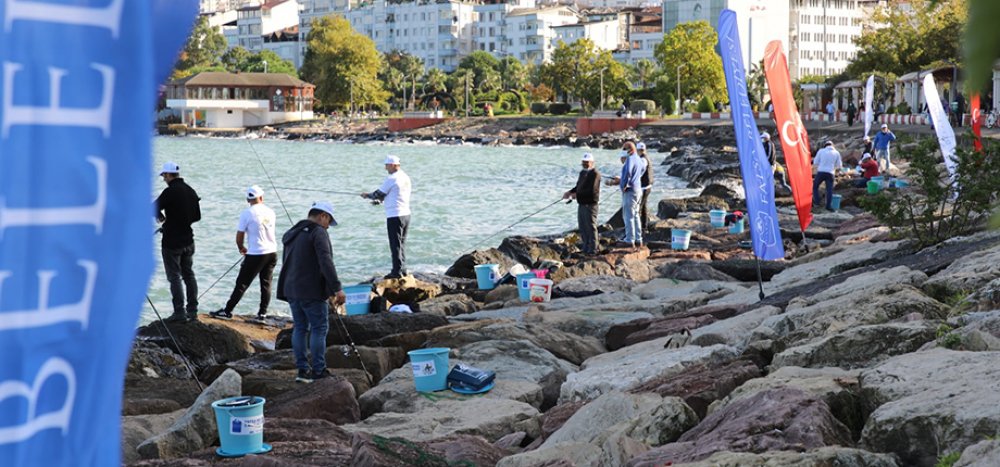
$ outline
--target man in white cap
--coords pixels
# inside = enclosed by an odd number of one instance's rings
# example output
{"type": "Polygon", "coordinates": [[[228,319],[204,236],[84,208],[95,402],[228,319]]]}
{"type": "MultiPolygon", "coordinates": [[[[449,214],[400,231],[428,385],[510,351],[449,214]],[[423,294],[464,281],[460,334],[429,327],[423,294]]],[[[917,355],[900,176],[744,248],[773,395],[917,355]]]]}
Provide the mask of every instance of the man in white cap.
{"type": "Polygon", "coordinates": [[[410,206],[411,184],[410,178],[400,167],[400,159],[393,155],[389,155],[384,160],[385,170],[389,174],[378,189],[370,193],[361,193],[362,198],[380,201],[385,206],[386,221],[392,264],[392,270],[383,278],[390,279],[397,279],[407,275],[406,264],[405,244],[410,220],[410,206]]]}
{"type": "Polygon", "coordinates": [[[235,240],[238,250],[244,257],[234,288],[229,299],[224,308],[209,314],[215,318],[230,319],[233,311],[252,282],[254,277],[258,277],[260,285],[260,303],[257,314],[258,318],[265,318],[271,296],[271,283],[277,259],[277,247],[275,231],[276,216],[273,210],[263,203],[263,190],[256,184],[246,190],[245,196],[249,206],[240,215],[235,240]],[[244,246],[245,239],[248,246],[244,246]]]}
{"type": "Polygon", "coordinates": [[[277,299],[288,302],[293,316],[292,346],[296,366],[298,370],[296,381],[306,383],[330,376],[326,366],[326,338],[329,326],[329,299],[336,305],[344,303],[345,297],[332,257],[331,241],[327,229],[332,225],[337,225],[332,204],[324,201],[313,202],[306,219],[300,221],[283,235],[283,266],[278,278],[277,299]],[[311,360],[311,364],[306,353],[307,341],[311,360]]]}
{"type": "Polygon", "coordinates": [[[648,225],[648,199],[651,192],[654,179],[652,167],[653,165],[648,157],[645,143],[639,142],[636,146],[637,151],[644,165],[643,172],[641,177],[642,191],[642,195],[640,203],[640,225],[644,236],[648,225]]]}
{"type": "Polygon", "coordinates": [[[819,187],[821,183],[826,183],[826,197],[825,206],[828,211],[834,211],[832,204],[832,200],[835,177],[838,169],[842,169],[842,161],[841,154],[835,149],[833,141],[827,141],[822,149],[818,151],[813,161],[813,166],[816,167],[817,172],[814,178],[813,193],[814,197],[813,202],[814,206],[819,204],[819,187]]]}
{"type": "Polygon", "coordinates": [[[598,250],[599,240],[597,227],[598,211],[600,196],[601,175],[595,168],[595,161],[593,155],[585,152],[581,160],[581,170],[575,187],[564,193],[563,199],[576,199],[578,204],[578,226],[582,245],[580,250],[585,254],[596,254],[598,250]]]}
{"type": "Polygon", "coordinates": [[[895,135],[889,130],[887,125],[883,123],[881,126],[880,131],[875,135],[873,143],[876,158],[879,165],[879,168],[882,173],[888,173],[891,166],[890,153],[890,143],[896,140],[895,135]],[[883,168],[883,160],[885,164],[883,168]]]}
{"type": "Polygon", "coordinates": [[[201,220],[200,199],[195,191],[180,177],[179,166],[173,162],[168,162],[163,165],[160,175],[167,185],[153,204],[157,221],[163,223],[161,250],[165,273],[169,282],[172,299],[173,314],[165,320],[173,323],[197,320],[198,304],[198,287],[193,268],[193,256],[195,252],[192,224],[201,220]]]}

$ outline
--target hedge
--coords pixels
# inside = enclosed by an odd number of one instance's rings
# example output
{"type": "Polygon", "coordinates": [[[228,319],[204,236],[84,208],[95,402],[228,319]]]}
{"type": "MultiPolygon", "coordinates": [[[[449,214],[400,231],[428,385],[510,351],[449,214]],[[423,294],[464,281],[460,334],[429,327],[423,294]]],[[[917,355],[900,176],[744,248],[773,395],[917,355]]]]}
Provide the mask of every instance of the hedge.
{"type": "Polygon", "coordinates": [[[643,99],[637,99],[632,101],[630,105],[630,110],[634,113],[641,111],[645,111],[648,115],[652,113],[656,110],[656,105],[653,100],[643,99]]]}
{"type": "Polygon", "coordinates": [[[563,115],[569,113],[571,109],[571,105],[568,103],[563,103],[551,103],[549,106],[549,111],[554,115],[563,115]]]}
{"type": "Polygon", "coordinates": [[[550,104],[546,102],[535,102],[530,104],[530,109],[531,113],[539,115],[547,113],[550,111],[550,104]]]}

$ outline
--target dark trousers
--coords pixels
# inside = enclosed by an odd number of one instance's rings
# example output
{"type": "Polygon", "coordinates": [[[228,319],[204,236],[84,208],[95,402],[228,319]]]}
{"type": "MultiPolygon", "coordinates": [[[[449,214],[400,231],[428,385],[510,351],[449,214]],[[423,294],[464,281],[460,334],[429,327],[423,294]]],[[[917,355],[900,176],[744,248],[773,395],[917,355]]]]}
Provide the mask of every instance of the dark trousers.
{"type": "Polygon", "coordinates": [[[232,313],[255,277],[259,278],[261,294],[258,314],[262,315],[266,314],[271,296],[271,286],[273,274],[277,259],[277,252],[263,255],[245,255],[244,259],[237,277],[235,286],[225,307],[225,311],[232,313]]]}
{"type": "Polygon", "coordinates": [[[640,215],[641,229],[645,234],[648,224],[648,198],[652,188],[648,188],[643,190],[643,191],[640,203],[640,215]]]}
{"type": "Polygon", "coordinates": [[[396,274],[403,275],[407,273],[406,266],[405,244],[410,220],[410,215],[405,216],[389,217],[386,222],[392,262],[392,269],[391,274],[396,274]]]}
{"type": "Polygon", "coordinates": [[[814,178],[813,191],[813,204],[816,205],[819,203],[819,187],[821,183],[826,183],[826,198],[825,205],[827,209],[832,209],[832,202],[834,178],[832,173],[822,172],[818,172],[814,178]]]}
{"type": "Polygon", "coordinates": [[[578,204],[578,220],[579,232],[581,240],[581,250],[587,254],[596,254],[598,250],[598,204],[578,204]]]}
{"type": "Polygon", "coordinates": [[[289,304],[293,319],[292,342],[294,359],[297,369],[307,371],[311,370],[316,373],[322,373],[326,368],[326,341],[329,325],[329,310],[326,300],[301,300],[289,299],[289,304]],[[311,366],[308,356],[312,359],[311,366]]]}
{"type": "Polygon", "coordinates": [[[180,315],[185,313],[185,290],[187,302],[186,310],[189,315],[197,314],[198,306],[198,288],[193,268],[193,256],[195,252],[195,246],[193,242],[190,246],[179,248],[160,247],[166,276],[170,286],[174,315],[180,315]]]}

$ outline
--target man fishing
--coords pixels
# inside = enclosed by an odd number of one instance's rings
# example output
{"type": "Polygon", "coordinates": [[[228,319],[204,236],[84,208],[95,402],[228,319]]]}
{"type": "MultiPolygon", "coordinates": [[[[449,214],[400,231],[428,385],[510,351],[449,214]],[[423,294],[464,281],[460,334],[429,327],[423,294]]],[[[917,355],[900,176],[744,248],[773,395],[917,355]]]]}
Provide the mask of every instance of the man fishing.
{"type": "Polygon", "coordinates": [[[638,155],[635,144],[631,142],[626,142],[622,149],[625,159],[621,174],[618,181],[622,194],[622,213],[625,226],[625,236],[624,243],[631,247],[642,246],[643,241],[640,211],[640,206],[642,198],[642,178],[645,168],[642,158],[638,155]]]}
{"type": "Polygon", "coordinates": [[[405,245],[410,219],[410,207],[411,181],[409,177],[400,167],[400,158],[389,154],[384,161],[385,169],[389,174],[378,189],[370,193],[361,193],[361,198],[376,200],[382,203],[385,208],[387,230],[392,262],[392,269],[389,274],[385,275],[384,279],[398,279],[409,274],[406,269],[405,245]]]}
{"type": "Polygon", "coordinates": [[[198,287],[193,268],[193,256],[195,252],[195,246],[191,224],[201,220],[200,199],[195,191],[180,177],[179,166],[173,162],[168,162],[163,165],[160,175],[168,186],[161,193],[154,203],[154,210],[157,221],[163,223],[161,250],[165,272],[170,286],[173,308],[173,314],[165,321],[174,322],[196,321],[198,310],[198,287]],[[187,302],[185,307],[185,295],[187,302]]]}
{"type": "Polygon", "coordinates": [[[581,170],[575,187],[564,193],[563,199],[576,199],[578,206],[578,226],[582,245],[580,250],[585,254],[592,255],[597,253],[599,241],[597,226],[601,176],[595,168],[595,162],[592,154],[586,152],[581,159],[581,170]]]}
{"type": "Polygon", "coordinates": [[[259,278],[261,295],[257,316],[260,320],[266,316],[271,294],[271,284],[277,259],[277,247],[275,234],[276,216],[273,210],[263,203],[263,190],[257,184],[247,188],[246,197],[249,207],[241,213],[235,238],[235,242],[239,252],[244,258],[231,295],[224,308],[210,313],[213,318],[231,319],[233,311],[252,282],[255,276],[259,278]],[[245,239],[249,247],[244,246],[245,239]]]}

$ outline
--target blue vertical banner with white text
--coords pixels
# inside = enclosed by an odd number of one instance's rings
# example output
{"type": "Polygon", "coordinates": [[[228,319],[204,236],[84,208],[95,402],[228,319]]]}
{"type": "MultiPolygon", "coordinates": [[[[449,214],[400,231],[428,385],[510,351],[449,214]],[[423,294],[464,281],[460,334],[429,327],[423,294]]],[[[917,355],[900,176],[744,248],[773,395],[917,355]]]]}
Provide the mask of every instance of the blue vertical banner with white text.
{"type": "Polygon", "coordinates": [[[0,464],[7,466],[120,466],[120,418],[124,374],[143,298],[153,267],[149,197],[151,170],[151,133],[157,85],[166,78],[197,13],[197,0],[0,0],[0,271],[0,464]]]}
{"type": "Polygon", "coordinates": [[[745,69],[743,65],[735,12],[727,9],[720,14],[718,25],[719,45],[728,92],[746,199],[753,250],[758,258],[769,260],[783,259],[784,255],[774,198],[774,181],[772,169],[764,152],[748,96],[745,69]]]}

